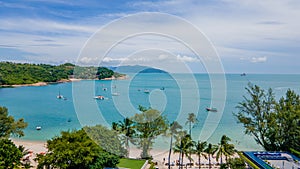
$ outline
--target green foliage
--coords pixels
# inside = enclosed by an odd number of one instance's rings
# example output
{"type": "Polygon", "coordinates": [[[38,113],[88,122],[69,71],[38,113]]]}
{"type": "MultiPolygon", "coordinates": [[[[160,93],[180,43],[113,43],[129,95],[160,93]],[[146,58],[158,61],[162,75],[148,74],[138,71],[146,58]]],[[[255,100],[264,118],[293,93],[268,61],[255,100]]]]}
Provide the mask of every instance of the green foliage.
{"type": "Polygon", "coordinates": [[[207,157],[205,153],[205,149],[207,148],[207,143],[205,140],[204,142],[198,141],[198,143],[197,141],[195,145],[194,154],[196,154],[198,156],[198,160],[199,168],[201,167],[201,156],[203,156],[206,160],[207,158],[207,157]]]}
{"type": "Polygon", "coordinates": [[[114,74],[115,73],[111,70],[107,68],[103,67],[99,67],[96,75],[97,75],[99,79],[103,79],[112,77],[114,74]]]}
{"type": "Polygon", "coordinates": [[[83,128],[89,137],[104,150],[113,154],[115,154],[119,156],[124,156],[127,154],[125,149],[123,148],[117,132],[113,130],[111,130],[106,127],[99,125],[95,125],[97,126],[89,127],[85,127],[83,128]]]}
{"type": "Polygon", "coordinates": [[[193,113],[189,113],[188,116],[186,123],[187,124],[189,124],[189,135],[192,136],[192,124],[198,121],[195,114],[193,113]]]}
{"type": "Polygon", "coordinates": [[[24,136],[24,132],[22,130],[27,127],[28,124],[25,121],[24,123],[24,119],[21,118],[16,121],[15,120],[13,117],[8,115],[8,111],[6,107],[1,107],[0,105],[0,138],[8,138],[12,134],[19,137],[24,136]]]}
{"type": "Polygon", "coordinates": [[[30,84],[40,82],[55,82],[62,79],[68,79],[68,76],[73,74],[73,71],[74,65],[70,64],[65,64],[57,66],[42,64],[15,63],[7,62],[0,62],[0,85],[26,84],[30,84]]]}
{"type": "Polygon", "coordinates": [[[181,162],[179,163],[183,163],[183,160],[184,156],[188,157],[190,160],[191,162],[191,155],[193,152],[194,143],[190,135],[188,134],[184,136],[183,136],[180,141],[180,142],[176,144],[174,148],[174,152],[179,152],[179,155],[181,155],[181,162]]]}
{"type": "Polygon", "coordinates": [[[229,143],[231,140],[230,138],[225,135],[224,134],[221,138],[218,149],[217,154],[217,160],[221,159],[221,164],[223,164],[223,158],[222,160],[223,154],[226,158],[226,162],[227,160],[227,158],[231,156],[235,153],[234,145],[233,144],[229,144],[229,143]]]}
{"type": "Polygon", "coordinates": [[[244,160],[240,158],[232,158],[234,159],[229,159],[227,162],[227,164],[228,168],[237,169],[246,169],[246,166],[244,160]]]}
{"type": "Polygon", "coordinates": [[[11,140],[5,139],[0,139],[0,169],[12,169],[21,165],[20,159],[23,157],[22,150],[23,152],[24,148],[20,146],[18,148],[11,140]]]}
{"type": "Polygon", "coordinates": [[[123,158],[122,158],[121,160],[120,158],[120,163],[118,164],[117,165],[118,168],[124,168],[137,169],[141,169],[144,164],[146,160],[129,159],[123,158]]]}
{"type": "Polygon", "coordinates": [[[78,131],[66,132],[61,132],[61,136],[52,139],[47,141],[48,153],[44,155],[39,155],[36,160],[39,162],[38,168],[43,168],[43,166],[51,166],[55,168],[68,169],[73,169],[77,168],[84,169],[93,168],[114,167],[119,161],[119,157],[105,151],[92,140],[88,136],[83,129],[78,131]]]}
{"type": "Polygon", "coordinates": [[[103,67],[84,67],[76,66],[70,63],[67,63],[57,66],[45,64],[40,64],[18,63],[4,62],[0,62],[0,85],[4,85],[27,84],[31,84],[39,82],[56,82],[63,79],[68,79],[72,75],[77,78],[86,79],[94,79],[98,78],[100,79],[109,78],[115,75],[118,77],[122,76],[122,74],[117,73],[107,68],[103,67]]]}
{"type": "Polygon", "coordinates": [[[292,148],[298,151],[300,151],[300,96],[293,91],[291,90],[287,90],[285,98],[283,96],[276,105],[276,116],[272,119],[272,121],[274,128],[269,129],[273,132],[268,136],[270,137],[275,137],[276,141],[275,143],[278,147],[278,149],[284,151],[289,151],[291,147],[292,148]]]}
{"type": "Polygon", "coordinates": [[[212,145],[214,144],[209,143],[206,149],[205,150],[205,151],[208,155],[209,164],[209,168],[211,168],[211,157],[216,153],[218,149],[217,145],[212,145]]]}
{"type": "Polygon", "coordinates": [[[256,85],[249,84],[246,89],[250,98],[244,97],[244,101],[240,102],[238,106],[239,112],[234,114],[237,118],[239,123],[241,123],[244,125],[246,134],[253,135],[257,143],[261,145],[265,150],[270,151],[289,151],[289,147],[299,151],[300,149],[300,101],[299,96],[294,91],[288,90],[285,98],[282,97],[277,103],[271,88],[266,92],[258,86],[256,85]]]}
{"type": "Polygon", "coordinates": [[[159,111],[154,109],[146,109],[142,107],[143,111],[139,114],[137,114],[133,117],[133,121],[135,122],[136,131],[136,135],[138,139],[138,141],[137,142],[141,149],[142,147],[142,152],[141,157],[144,158],[148,158],[150,157],[149,152],[152,146],[153,142],[157,137],[158,136],[166,132],[168,126],[166,117],[161,116],[159,111]]]}
{"type": "Polygon", "coordinates": [[[292,148],[290,148],[290,152],[295,155],[299,158],[300,158],[300,152],[292,148]]]}
{"type": "Polygon", "coordinates": [[[117,123],[113,122],[112,126],[113,130],[114,130],[119,134],[122,141],[122,143],[125,147],[127,151],[126,157],[128,157],[130,149],[129,145],[130,141],[132,144],[136,144],[136,140],[134,138],[136,131],[135,133],[135,129],[134,122],[128,118],[126,118],[122,121],[120,121],[117,123]]]}

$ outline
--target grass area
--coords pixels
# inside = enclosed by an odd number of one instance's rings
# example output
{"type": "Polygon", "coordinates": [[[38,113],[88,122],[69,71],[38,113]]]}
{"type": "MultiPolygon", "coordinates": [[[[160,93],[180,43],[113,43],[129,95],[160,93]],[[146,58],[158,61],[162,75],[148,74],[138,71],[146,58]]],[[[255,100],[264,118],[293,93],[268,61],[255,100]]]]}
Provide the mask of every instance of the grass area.
{"type": "Polygon", "coordinates": [[[124,159],[120,159],[120,163],[116,166],[118,167],[123,168],[138,169],[142,169],[141,168],[144,164],[146,160],[129,159],[122,158],[124,159]]]}

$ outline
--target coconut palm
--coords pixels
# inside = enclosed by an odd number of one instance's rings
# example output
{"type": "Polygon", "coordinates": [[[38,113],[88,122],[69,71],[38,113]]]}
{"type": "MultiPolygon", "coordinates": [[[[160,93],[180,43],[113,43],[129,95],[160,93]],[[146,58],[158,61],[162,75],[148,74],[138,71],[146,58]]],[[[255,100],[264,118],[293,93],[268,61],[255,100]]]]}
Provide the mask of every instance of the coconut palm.
{"type": "Polygon", "coordinates": [[[231,141],[231,139],[225,135],[224,134],[221,138],[218,149],[217,156],[217,160],[221,159],[220,162],[222,165],[223,163],[223,154],[226,158],[226,162],[227,161],[227,157],[233,155],[234,153],[234,148],[233,144],[229,144],[229,141],[231,141]]]}
{"type": "MultiPolygon", "coordinates": [[[[193,149],[190,149],[194,146],[194,142],[192,140],[190,135],[187,135],[181,139],[180,143],[175,145],[174,152],[180,152],[181,156],[181,162],[179,161],[180,164],[183,164],[183,161],[184,155],[190,160],[190,164],[192,159],[191,156],[191,150],[193,149]]],[[[182,165],[178,165],[180,166],[182,165]]]]}
{"type": "Polygon", "coordinates": [[[135,139],[134,141],[133,137],[135,134],[135,129],[134,122],[128,118],[126,118],[122,121],[120,121],[117,123],[113,122],[112,125],[113,130],[117,131],[121,136],[122,141],[127,151],[127,157],[129,154],[130,149],[129,145],[130,141],[132,144],[135,144],[135,139]]]}
{"type": "Polygon", "coordinates": [[[210,142],[205,150],[206,154],[207,152],[209,163],[209,168],[211,168],[211,157],[215,154],[218,149],[217,145],[214,145],[212,144],[210,142]]]}
{"type": "MultiPolygon", "coordinates": [[[[176,142],[175,141],[174,153],[177,153],[175,152],[179,153],[178,160],[178,161],[181,165],[182,161],[181,163],[182,159],[181,161],[182,147],[182,140],[187,134],[186,130],[182,130],[180,131],[179,131],[177,135],[174,135],[176,142]]],[[[180,169],[180,164],[179,167],[180,169]]]]}
{"type": "Polygon", "coordinates": [[[192,130],[191,132],[192,128],[192,124],[197,122],[198,121],[195,114],[193,113],[189,113],[188,116],[186,123],[187,124],[189,124],[189,134],[192,138],[192,130]]]}
{"type": "Polygon", "coordinates": [[[207,143],[205,140],[204,142],[198,141],[197,143],[196,141],[194,152],[198,157],[199,169],[201,168],[201,156],[205,157],[207,160],[207,157],[205,153],[205,149],[207,148],[207,143]]]}
{"type": "Polygon", "coordinates": [[[171,123],[169,128],[167,134],[168,135],[171,137],[170,142],[170,146],[168,160],[168,169],[170,169],[170,162],[172,150],[173,142],[173,138],[174,136],[178,136],[179,133],[180,135],[180,129],[181,131],[182,127],[178,122],[175,121],[171,123]]]}

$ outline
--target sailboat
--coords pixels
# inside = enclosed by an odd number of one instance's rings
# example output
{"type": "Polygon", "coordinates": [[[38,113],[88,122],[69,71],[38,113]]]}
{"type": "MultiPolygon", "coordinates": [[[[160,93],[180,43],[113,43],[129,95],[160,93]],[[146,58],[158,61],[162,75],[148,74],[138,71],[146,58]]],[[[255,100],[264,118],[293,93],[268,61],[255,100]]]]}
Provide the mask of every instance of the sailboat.
{"type": "Polygon", "coordinates": [[[57,94],[57,99],[63,99],[64,98],[63,95],[60,94],[60,90],[58,96],[57,94]]]}

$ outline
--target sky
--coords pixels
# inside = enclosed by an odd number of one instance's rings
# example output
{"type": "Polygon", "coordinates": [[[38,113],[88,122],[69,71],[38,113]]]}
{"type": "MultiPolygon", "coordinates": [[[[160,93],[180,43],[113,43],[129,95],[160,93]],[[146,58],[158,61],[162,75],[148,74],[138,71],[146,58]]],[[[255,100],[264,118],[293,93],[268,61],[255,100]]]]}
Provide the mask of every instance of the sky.
{"type": "MultiPolygon", "coordinates": [[[[74,1],[68,0],[35,0],[17,1],[13,0],[5,1],[0,1],[0,61],[59,64],[67,62],[76,63],[81,52],[91,37],[102,28],[109,25],[116,20],[142,12],[156,12],[168,14],[184,19],[201,31],[214,47],[219,56],[225,73],[270,73],[279,74],[300,73],[300,29],[300,0],[266,0],[262,1],[256,0],[167,0],[163,1],[153,0],[149,1],[121,0],[78,0],[74,1]]],[[[153,65],[162,64],[162,60],[187,63],[191,68],[201,65],[201,61],[195,55],[173,39],[166,37],[150,35],[145,35],[126,40],[109,53],[103,62],[108,66],[113,66],[120,62],[128,64],[137,64],[151,60],[153,65]],[[145,59],[149,53],[149,49],[153,49],[152,58],[145,59]],[[145,54],[144,59],[135,59],[145,54]],[[157,51],[159,47],[161,54],[157,51]]],[[[180,27],[168,22],[158,22],[152,22],[153,28],[162,25],[175,30],[184,30],[184,27],[180,27]]],[[[88,64],[93,64],[93,59],[86,59],[81,60],[88,64]]],[[[205,71],[205,68],[201,68],[197,71],[205,71]]],[[[119,27],[120,31],[127,27],[119,27]]]]}

